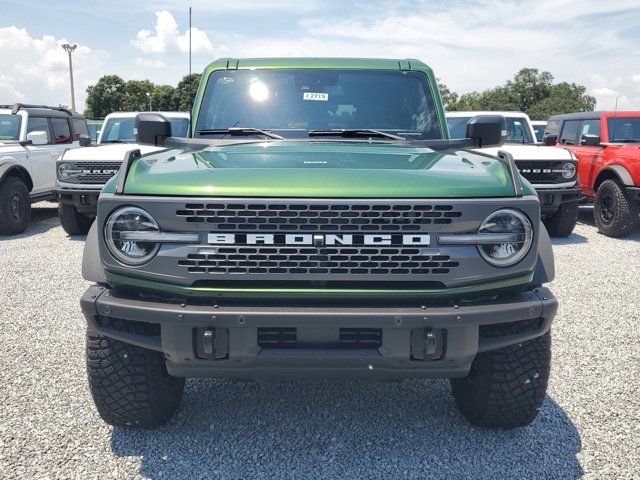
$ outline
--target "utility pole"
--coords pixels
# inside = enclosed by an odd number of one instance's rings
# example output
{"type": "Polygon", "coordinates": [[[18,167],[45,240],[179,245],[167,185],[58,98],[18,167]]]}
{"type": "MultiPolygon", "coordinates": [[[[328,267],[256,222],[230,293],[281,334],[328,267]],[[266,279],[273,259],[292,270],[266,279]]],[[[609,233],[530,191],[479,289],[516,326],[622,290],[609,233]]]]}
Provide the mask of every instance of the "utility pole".
{"type": "Polygon", "coordinates": [[[69,63],[70,80],[71,96],[71,102],[72,106],[71,109],[75,114],[76,108],[75,103],[74,82],[73,77],[72,56],[72,52],[77,48],[77,44],[69,45],[71,44],[64,44],[60,46],[68,53],[69,63]]]}
{"type": "Polygon", "coordinates": [[[146,92],[146,95],[149,99],[149,111],[152,111],[152,99],[151,94],[150,92],[146,92]]]}

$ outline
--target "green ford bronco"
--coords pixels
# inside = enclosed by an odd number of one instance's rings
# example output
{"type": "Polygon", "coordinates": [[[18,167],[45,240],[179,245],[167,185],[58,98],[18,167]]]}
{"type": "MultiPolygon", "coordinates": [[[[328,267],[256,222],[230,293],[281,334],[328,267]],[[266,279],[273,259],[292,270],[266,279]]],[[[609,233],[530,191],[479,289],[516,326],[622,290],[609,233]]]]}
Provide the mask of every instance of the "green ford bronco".
{"type": "Polygon", "coordinates": [[[433,70],[417,60],[309,59],[222,59],[210,64],[203,73],[195,101],[189,138],[171,138],[171,125],[160,114],[143,114],[137,118],[138,143],[161,145],[165,149],[142,156],[131,150],[117,175],[105,187],[99,198],[97,217],[85,244],[83,276],[93,282],[80,301],[88,323],[87,357],[90,388],[100,416],[111,425],[152,426],[165,423],[178,408],[186,377],[221,377],[242,379],[327,377],[396,380],[412,377],[449,378],[457,406],[471,424],[490,427],[515,427],[529,424],[537,415],[545,395],[550,366],[550,326],[557,310],[557,300],[543,285],[554,278],[553,254],[534,189],[519,175],[512,157],[503,151],[496,157],[469,149],[502,144],[504,117],[486,116],[470,120],[465,139],[450,140],[433,70]]]}

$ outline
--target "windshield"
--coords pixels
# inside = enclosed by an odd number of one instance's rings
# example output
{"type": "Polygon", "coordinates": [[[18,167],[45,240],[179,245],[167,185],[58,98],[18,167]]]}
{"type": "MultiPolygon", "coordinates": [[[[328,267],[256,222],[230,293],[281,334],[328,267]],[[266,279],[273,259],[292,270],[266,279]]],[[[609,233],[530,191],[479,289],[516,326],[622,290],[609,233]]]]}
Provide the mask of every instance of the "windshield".
{"type": "Polygon", "coordinates": [[[537,142],[542,142],[543,140],[545,128],[546,128],[546,124],[534,124],[532,126],[534,130],[537,142]]]}
{"type": "Polygon", "coordinates": [[[15,141],[19,140],[21,121],[21,117],[17,115],[5,114],[0,114],[0,141],[15,141]]]}
{"type": "Polygon", "coordinates": [[[610,142],[617,142],[640,143],[640,117],[617,117],[617,118],[608,118],[608,134],[610,142]]]}
{"type": "MultiPolygon", "coordinates": [[[[530,144],[534,143],[529,130],[526,119],[521,117],[505,117],[507,129],[506,143],[519,143],[530,144]]],[[[449,129],[451,138],[453,139],[466,137],[466,125],[472,117],[468,116],[469,117],[451,117],[447,118],[447,122],[449,129]]]]}
{"type": "MultiPolygon", "coordinates": [[[[103,143],[135,143],[134,126],[135,128],[135,117],[125,117],[121,118],[112,118],[104,123],[101,141],[103,143]]],[[[186,137],[188,133],[189,122],[189,118],[171,117],[165,117],[170,121],[172,129],[172,136],[179,137],[186,137]]]]}
{"type": "Polygon", "coordinates": [[[199,112],[195,136],[204,136],[197,131],[225,129],[237,127],[256,128],[273,132],[286,138],[305,137],[313,130],[333,130],[370,129],[386,132],[413,139],[441,139],[442,135],[434,102],[427,76],[419,72],[370,70],[271,69],[267,70],[254,70],[216,71],[210,75],[199,112]]]}

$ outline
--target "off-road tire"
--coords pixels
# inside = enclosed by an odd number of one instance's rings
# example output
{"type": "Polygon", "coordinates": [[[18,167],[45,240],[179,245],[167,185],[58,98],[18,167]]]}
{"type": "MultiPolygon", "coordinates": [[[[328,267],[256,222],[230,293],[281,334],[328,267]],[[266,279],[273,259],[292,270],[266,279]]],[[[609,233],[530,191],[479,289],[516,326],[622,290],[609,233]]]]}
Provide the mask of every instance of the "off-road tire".
{"type": "Polygon", "coordinates": [[[59,204],[58,209],[58,214],[62,227],[67,234],[72,236],[77,235],[86,235],[90,229],[93,219],[84,215],[80,214],[74,206],[70,204],[59,204]]]}
{"type": "MultiPolygon", "coordinates": [[[[87,334],[86,352],[87,356],[87,367],[90,389],[99,414],[106,423],[115,426],[152,427],[165,424],[175,412],[179,406],[185,382],[184,378],[172,377],[167,372],[163,353],[142,348],[103,336],[89,330],[87,334]]],[[[147,325],[138,323],[129,327],[123,323],[117,327],[140,334],[148,334],[147,325]]]]}
{"type": "Polygon", "coordinates": [[[572,234],[578,219],[579,205],[577,201],[561,204],[557,212],[551,216],[547,217],[543,221],[550,236],[555,237],[567,237],[572,234]]]}
{"type": "MultiPolygon", "coordinates": [[[[540,409],[545,396],[550,371],[551,349],[551,335],[548,333],[535,339],[496,350],[478,354],[473,362],[468,377],[449,380],[457,407],[468,421],[475,426],[495,428],[514,428],[528,425],[534,420],[540,409]]],[[[507,327],[504,334],[512,334],[513,330],[507,327]]]]}
{"type": "Polygon", "coordinates": [[[596,193],[594,203],[594,219],[599,232],[610,237],[621,237],[628,234],[638,225],[639,219],[639,206],[638,202],[631,199],[620,184],[614,180],[605,180],[599,187],[596,193]]]}
{"type": "Polygon", "coordinates": [[[0,234],[5,235],[13,235],[21,233],[25,231],[29,223],[31,216],[31,200],[28,188],[22,180],[16,177],[10,176],[0,182],[0,234]]]}

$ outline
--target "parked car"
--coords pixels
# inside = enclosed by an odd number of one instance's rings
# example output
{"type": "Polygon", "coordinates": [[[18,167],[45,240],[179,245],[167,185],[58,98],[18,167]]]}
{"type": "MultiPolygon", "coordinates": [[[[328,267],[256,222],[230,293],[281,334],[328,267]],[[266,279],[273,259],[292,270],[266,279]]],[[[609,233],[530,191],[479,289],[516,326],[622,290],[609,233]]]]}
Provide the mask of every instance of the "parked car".
{"type": "Polygon", "coordinates": [[[54,199],[56,176],[56,160],[64,152],[73,150],[90,143],[85,119],[63,108],[18,104],[0,106],[0,234],[19,234],[27,228],[31,215],[31,204],[38,201],[54,199]]]}
{"type": "Polygon", "coordinates": [[[539,195],[544,223],[550,235],[557,237],[568,237],[573,231],[577,222],[579,203],[582,196],[578,186],[577,171],[577,161],[571,152],[536,144],[535,132],[529,117],[522,112],[506,111],[475,111],[471,112],[447,112],[447,122],[453,139],[463,136],[468,121],[476,115],[500,115],[505,117],[507,127],[505,144],[500,147],[484,148],[480,150],[497,156],[499,150],[505,150],[512,154],[521,175],[533,185],[539,195]]]}
{"type": "MultiPolygon", "coordinates": [[[[128,151],[139,149],[143,154],[161,149],[159,147],[135,144],[134,126],[136,117],[140,112],[119,112],[108,115],[105,119],[96,146],[79,152],[71,151],[65,152],[57,164],[57,184],[56,195],[59,200],[58,214],[65,232],[70,235],[86,234],[96,214],[96,204],[99,193],[104,185],[118,170],[128,151]]],[[[168,119],[179,137],[187,137],[190,113],[181,112],[159,112],[168,119]]]]}
{"type": "Polygon", "coordinates": [[[545,128],[548,122],[544,121],[540,121],[532,120],[531,123],[532,126],[535,134],[536,142],[538,143],[542,143],[544,135],[545,128]]]}
{"type": "Polygon", "coordinates": [[[84,244],[83,276],[93,283],[80,301],[88,323],[87,362],[89,385],[100,416],[111,425],[152,426],[166,422],[178,408],[186,377],[280,378],[311,377],[390,379],[413,377],[450,377],[455,404],[472,424],[490,427],[518,427],[532,422],[543,403],[550,367],[550,328],[558,302],[544,285],[555,277],[550,239],[540,220],[539,200],[532,186],[519,175],[511,154],[503,152],[500,158],[465,148],[501,144],[504,117],[479,117],[468,122],[465,139],[450,140],[433,70],[418,60],[284,58],[280,59],[221,59],[205,68],[195,100],[191,139],[173,139],[171,124],[158,114],[140,114],[136,121],[139,142],[167,149],[141,156],[133,151],[99,196],[97,217],[84,244]]]}
{"type": "Polygon", "coordinates": [[[101,128],[104,122],[104,119],[87,119],[87,123],[90,137],[93,143],[97,143],[99,136],[101,128]]]}
{"type": "Polygon", "coordinates": [[[640,190],[640,111],[634,112],[582,112],[555,116],[550,118],[545,131],[545,143],[569,150],[577,156],[580,186],[584,194],[594,200],[594,217],[598,230],[607,236],[620,237],[629,233],[638,226],[639,218],[640,190]]]}

